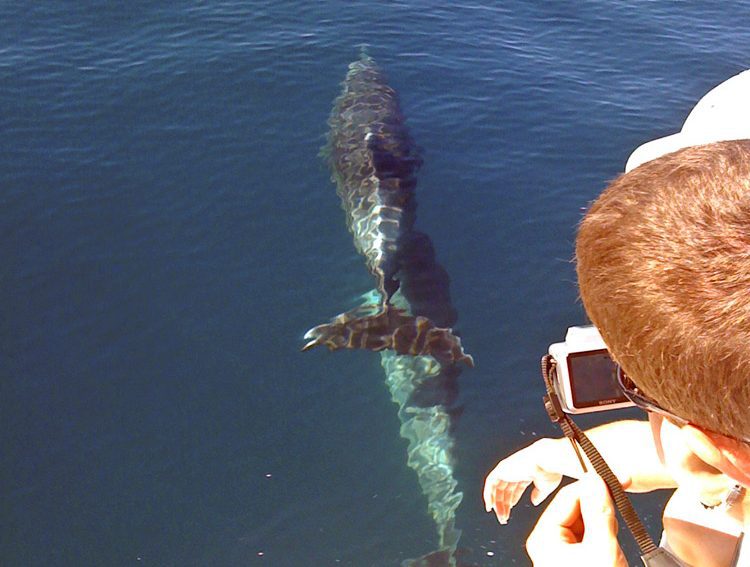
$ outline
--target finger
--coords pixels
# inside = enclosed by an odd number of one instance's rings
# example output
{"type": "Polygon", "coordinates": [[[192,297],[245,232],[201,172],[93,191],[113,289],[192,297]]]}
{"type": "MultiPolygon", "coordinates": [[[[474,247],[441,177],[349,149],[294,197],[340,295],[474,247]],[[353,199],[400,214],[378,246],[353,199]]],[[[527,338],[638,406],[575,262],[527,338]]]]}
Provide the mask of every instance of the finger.
{"type": "Polygon", "coordinates": [[[505,482],[498,484],[495,489],[493,500],[493,508],[495,512],[497,518],[500,523],[504,523],[507,518],[507,508],[504,502],[505,482]]]}
{"type": "Polygon", "coordinates": [[[490,485],[489,481],[485,487],[484,496],[485,508],[488,513],[493,510],[497,511],[502,508],[503,493],[504,493],[506,482],[499,480],[491,485],[490,485]]]}
{"type": "Polygon", "coordinates": [[[531,480],[524,480],[526,481],[507,482],[503,484],[503,489],[502,493],[496,496],[496,509],[499,509],[507,522],[511,510],[518,502],[527,488],[531,484],[531,480]]]}
{"type": "Polygon", "coordinates": [[[527,546],[536,542],[543,546],[551,541],[561,541],[570,542],[577,541],[572,528],[580,523],[581,516],[580,505],[580,487],[578,482],[562,488],[550,503],[539,519],[527,542],[527,546]]]}
{"type": "Polygon", "coordinates": [[[501,524],[506,524],[510,515],[511,510],[518,502],[530,482],[513,482],[511,483],[504,483],[502,493],[497,495],[496,500],[496,513],[498,520],[501,524]]]}
{"type": "Polygon", "coordinates": [[[513,491],[515,483],[501,482],[496,489],[495,498],[495,503],[494,507],[498,521],[502,524],[506,524],[510,513],[509,498],[509,493],[513,491]]]}
{"type": "Polygon", "coordinates": [[[529,474],[513,466],[514,459],[511,457],[500,462],[486,477],[483,492],[483,497],[485,505],[485,509],[488,511],[494,506],[497,494],[504,490],[504,485],[519,481],[524,480],[528,477],[529,482],[532,481],[529,474]]]}
{"type": "Polygon", "coordinates": [[[609,565],[626,566],[627,562],[617,540],[617,521],[615,515],[615,507],[608,489],[605,483],[598,475],[590,474],[589,478],[586,478],[586,498],[582,503],[582,514],[585,523],[584,544],[589,546],[597,556],[601,557],[604,562],[609,565]]]}
{"type": "Polygon", "coordinates": [[[615,507],[607,487],[603,480],[597,474],[589,473],[583,477],[581,483],[585,492],[585,497],[581,502],[581,513],[585,527],[584,542],[593,542],[597,545],[611,547],[613,552],[617,545],[617,521],[615,515],[615,507]]]}
{"type": "Polygon", "coordinates": [[[550,564],[550,558],[555,557],[557,561],[564,561],[563,554],[570,544],[575,544],[580,541],[573,532],[571,526],[581,523],[579,497],[576,482],[561,489],[553,499],[542,514],[526,542],[526,550],[534,565],[550,564]]]}
{"type": "Polygon", "coordinates": [[[496,487],[493,507],[498,521],[502,524],[507,521],[508,512],[507,507],[504,502],[504,484],[506,483],[502,483],[496,487]]]}
{"type": "Polygon", "coordinates": [[[493,484],[491,480],[491,473],[485,480],[483,488],[483,500],[485,507],[486,512],[490,512],[494,505],[494,488],[493,484]]]}
{"type": "Polygon", "coordinates": [[[501,483],[504,482],[502,476],[502,466],[505,461],[501,461],[486,477],[483,490],[483,498],[486,511],[489,512],[495,505],[495,499],[498,488],[501,483]]]}
{"type": "Polygon", "coordinates": [[[509,509],[510,509],[516,505],[524,493],[526,489],[532,482],[528,481],[526,482],[519,482],[513,483],[513,488],[506,493],[507,501],[507,505],[509,509]]]}
{"type": "Polygon", "coordinates": [[[495,468],[486,477],[483,489],[483,499],[486,511],[490,512],[495,504],[495,495],[496,489],[499,479],[495,478],[495,468]]]}

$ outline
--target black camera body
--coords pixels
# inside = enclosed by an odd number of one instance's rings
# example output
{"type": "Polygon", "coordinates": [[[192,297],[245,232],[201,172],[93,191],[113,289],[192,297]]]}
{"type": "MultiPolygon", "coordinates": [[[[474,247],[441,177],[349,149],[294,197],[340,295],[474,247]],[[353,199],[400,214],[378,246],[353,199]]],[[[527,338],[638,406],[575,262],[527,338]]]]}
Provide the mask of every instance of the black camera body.
{"type": "Polygon", "coordinates": [[[554,380],[554,386],[563,409],[566,413],[577,414],[602,411],[633,406],[622,391],[617,378],[617,366],[610,356],[606,346],[597,329],[592,325],[570,327],[567,332],[565,342],[550,345],[549,353],[556,362],[556,376],[554,380]]]}

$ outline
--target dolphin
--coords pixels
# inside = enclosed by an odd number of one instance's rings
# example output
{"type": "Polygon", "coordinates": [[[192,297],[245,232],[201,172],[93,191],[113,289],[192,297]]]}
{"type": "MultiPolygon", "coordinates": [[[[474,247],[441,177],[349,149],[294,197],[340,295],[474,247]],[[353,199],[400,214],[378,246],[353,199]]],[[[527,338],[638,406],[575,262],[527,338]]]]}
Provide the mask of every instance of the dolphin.
{"type": "Polygon", "coordinates": [[[428,510],[436,527],[439,542],[437,550],[416,559],[403,561],[404,566],[456,567],[469,565],[458,543],[461,533],[455,526],[455,513],[463,498],[454,475],[452,428],[460,408],[455,407],[461,365],[473,367],[473,358],[463,350],[460,338],[451,330],[458,316],[451,303],[448,272],[437,262],[430,236],[414,228],[416,207],[416,173],[423,160],[407,129],[396,92],[389,86],[384,75],[372,58],[364,54],[350,65],[340,97],[336,98],[329,122],[328,142],[322,152],[330,167],[353,240],[376,284],[374,291],[365,295],[363,304],[307,331],[303,351],[322,344],[331,350],[360,348],[379,352],[391,398],[398,407],[401,436],[407,440],[408,466],[413,469],[428,503],[428,510]]]}
{"type": "Polygon", "coordinates": [[[304,351],[322,344],[332,350],[346,348],[379,351],[390,349],[400,354],[431,355],[440,361],[448,363],[461,362],[473,367],[473,358],[464,352],[460,338],[438,320],[419,313],[409,313],[405,308],[394,305],[393,298],[402,285],[406,271],[413,270],[414,254],[420,254],[418,243],[425,240],[414,230],[416,173],[423,160],[406,127],[396,91],[389,86],[384,75],[372,58],[363,53],[360,59],[350,65],[341,94],[335,101],[329,121],[328,143],[322,152],[328,162],[356,249],[364,258],[369,272],[374,277],[377,301],[370,302],[335,317],[328,323],[313,327],[305,335],[304,351]]]}

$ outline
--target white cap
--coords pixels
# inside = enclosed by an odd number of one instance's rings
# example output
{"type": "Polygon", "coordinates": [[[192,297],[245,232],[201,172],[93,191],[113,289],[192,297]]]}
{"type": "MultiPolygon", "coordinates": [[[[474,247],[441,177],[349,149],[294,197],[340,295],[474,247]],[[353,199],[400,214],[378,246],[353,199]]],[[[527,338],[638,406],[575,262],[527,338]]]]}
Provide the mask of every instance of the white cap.
{"type": "Polygon", "coordinates": [[[688,116],[680,132],[648,142],[640,146],[630,155],[625,168],[626,173],[644,163],[686,147],[731,140],[750,139],[750,70],[746,70],[716,86],[699,101],[688,116]]]}

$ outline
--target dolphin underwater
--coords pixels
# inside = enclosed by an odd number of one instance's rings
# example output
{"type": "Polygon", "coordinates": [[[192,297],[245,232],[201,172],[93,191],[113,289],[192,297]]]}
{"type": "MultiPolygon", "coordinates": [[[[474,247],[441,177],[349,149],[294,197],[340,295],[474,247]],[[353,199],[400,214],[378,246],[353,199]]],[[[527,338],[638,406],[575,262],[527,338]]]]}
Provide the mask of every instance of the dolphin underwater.
{"type": "Polygon", "coordinates": [[[316,326],[305,333],[304,351],[322,344],[331,350],[361,348],[376,351],[390,349],[400,354],[431,355],[439,361],[448,363],[461,362],[473,367],[473,358],[464,352],[460,339],[440,321],[420,313],[408,313],[405,308],[394,304],[394,296],[402,285],[405,273],[415,261],[409,256],[420,251],[415,243],[421,236],[414,230],[416,173],[422,161],[405,125],[397,94],[388,84],[383,73],[369,56],[363,54],[361,58],[350,65],[341,94],[336,100],[329,121],[328,143],[323,152],[327,159],[356,249],[364,257],[368,270],[375,277],[377,299],[335,317],[328,323],[316,326]]]}
{"type": "Polygon", "coordinates": [[[335,100],[329,123],[328,142],[322,153],[328,162],[357,251],[363,256],[376,285],[363,304],[307,331],[303,351],[322,344],[331,350],[360,348],[378,351],[392,400],[397,404],[401,436],[407,440],[408,466],[415,471],[438,534],[438,550],[402,564],[409,567],[467,565],[463,551],[457,547],[461,531],[455,528],[455,513],[463,498],[453,474],[453,421],[460,408],[455,408],[460,363],[473,368],[473,358],[464,352],[460,338],[451,331],[458,317],[450,298],[448,273],[437,261],[430,237],[414,228],[416,207],[416,172],[423,161],[407,129],[397,96],[372,58],[363,53],[360,59],[350,64],[341,95],[335,100]]]}

